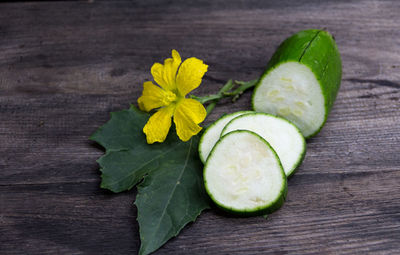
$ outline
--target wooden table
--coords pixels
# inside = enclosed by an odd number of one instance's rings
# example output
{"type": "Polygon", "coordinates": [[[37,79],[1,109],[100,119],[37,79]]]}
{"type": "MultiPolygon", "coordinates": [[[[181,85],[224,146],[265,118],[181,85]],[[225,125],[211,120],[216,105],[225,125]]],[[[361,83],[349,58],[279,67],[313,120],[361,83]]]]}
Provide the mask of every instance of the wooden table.
{"type": "MultiPolygon", "coordinates": [[[[306,159],[290,181],[287,201],[281,209],[267,218],[227,218],[214,209],[207,211],[159,250],[159,254],[400,254],[400,1],[240,1],[206,0],[195,3],[186,1],[147,0],[149,1],[29,2],[0,4],[0,254],[136,254],[140,244],[134,202],[136,190],[115,195],[99,187],[100,176],[96,160],[104,151],[87,137],[108,120],[111,112],[127,108],[140,96],[143,81],[151,79],[150,67],[169,56],[172,49],[177,49],[184,58],[194,56],[204,60],[210,68],[196,94],[201,95],[217,91],[227,79],[255,80],[263,71],[270,57],[280,42],[293,33],[307,28],[325,28],[335,36],[343,59],[343,79],[336,103],[322,132],[309,140],[306,159]]],[[[210,123],[225,112],[250,109],[251,92],[246,92],[235,105],[228,102],[220,104],[205,123],[210,123]]]]}

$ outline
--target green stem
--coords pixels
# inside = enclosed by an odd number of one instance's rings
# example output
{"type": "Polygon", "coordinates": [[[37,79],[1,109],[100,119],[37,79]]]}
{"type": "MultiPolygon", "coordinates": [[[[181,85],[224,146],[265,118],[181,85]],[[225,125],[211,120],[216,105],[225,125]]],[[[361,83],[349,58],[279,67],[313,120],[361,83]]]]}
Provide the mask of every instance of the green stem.
{"type": "Polygon", "coordinates": [[[217,101],[224,97],[225,93],[226,93],[233,88],[234,84],[235,85],[232,80],[228,80],[228,81],[220,90],[217,94],[213,94],[201,97],[196,97],[198,96],[191,95],[191,98],[198,100],[199,102],[203,104],[207,103],[211,101],[217,101]]]}
{"type": "Polygon", "coordinates": [[[258,80],[254,80],[246,82],[240,81],[236,81],[228,80],[228,82],[221,88],[217,94],[213,94],[201,97],[193,96],[192,94],[191,98],[198,100],[200,103],[204,104],[209,103],[207,107],[206,106],[207,116],[212,112],[216,105],[221,99],[231,97],[233,102],[235,102],[246,90],[255,86],[258,80]],[[234,89],[235,85],[236,86],[238,87],[234,89]]]}

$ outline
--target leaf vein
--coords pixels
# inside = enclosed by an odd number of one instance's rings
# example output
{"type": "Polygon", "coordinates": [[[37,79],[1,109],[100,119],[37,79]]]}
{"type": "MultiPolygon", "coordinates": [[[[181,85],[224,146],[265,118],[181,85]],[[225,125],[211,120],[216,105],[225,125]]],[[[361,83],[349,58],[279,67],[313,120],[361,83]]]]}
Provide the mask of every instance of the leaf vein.
{"type": "MultiPolygon", "coordinates": [[[[166,209],[168,206],[175,192],[177,185],[175,185],[165,205],[161,216],[159,221],[158,222],[156,229],[153,233],[157,233],[160,227],[161,221],[164,217],[165,214],[167,210],[166,209]]],[[[188,165],[189,156],[191,152],[192,147],[193,139],[191,139],[189,147],[188,152],[186,156],[185,163],[182,168],[181,172],[178,177],[176,181],[180,180],[181,179],[185,169],[186,169],[187,163],[188,165]]]]}
{"type": "MultiPolygon", "coordinates": [[[[179,146],[179,142],[177,145],[173,146],[169,149],[166,151],[159,154],[155,157],[151,159],[152,160],[146,162],[137,168],[135,169],[139,169],[139,170],[143,168],[147,165],[156,160],[158,160],[158,159],[166,154],[168,154],[171,150],[175,149],[175,147],[179,146]]],[[[124,176],[113,182],[110,182],[109,185],[113,185],[120,182],[121,181],[129,177],[130,177],[136,173],[136,171],[131,171],[128,175],[124,176]]]]}

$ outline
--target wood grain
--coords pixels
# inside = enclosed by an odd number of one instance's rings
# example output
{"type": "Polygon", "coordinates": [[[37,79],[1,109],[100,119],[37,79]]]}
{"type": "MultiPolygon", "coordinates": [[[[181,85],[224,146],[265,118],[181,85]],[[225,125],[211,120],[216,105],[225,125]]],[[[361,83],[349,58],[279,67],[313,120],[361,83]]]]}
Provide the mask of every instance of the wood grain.
{"type": "MultiPolygon", "coordinates": [[[[89,135],[108,120],[110,112],[126,108],[140,96],[143,81],[151,79],[150,68],[152,64],[169,56],[171,49],[177,49],[184,58],[195,56],[204,60],[210,67],[202,85],[195,91],[199,96],[217,91],[227,79],[249,80],[257,78],[262,72],[269,58],[282,40],[297,31],[310,28],[325,28],[335,36],[343,59],[343,80],[336,103],[325,126],[319,135],[309,140],[306,158],[296,174],[289,181],[288,199],[283,208],[267,218],[229,218],[215,209],[206,212],[159,250],[160,254],[400,254],[400,244],[400,1],[221,1],[179,1],[153,0],[147,1],[62,2],[0,3],[0,254],[135,254],[140,246],[134,205],[135,191],[115,195],[99,188],[100,177],[96,160],[103,152],[101,148],[88,140],[89,135]]],[[[226,101],[220,104],[208,119],[208,124],[225,112],[249,109],[251,92],[247,92],[235,105],[226,101]]]]}

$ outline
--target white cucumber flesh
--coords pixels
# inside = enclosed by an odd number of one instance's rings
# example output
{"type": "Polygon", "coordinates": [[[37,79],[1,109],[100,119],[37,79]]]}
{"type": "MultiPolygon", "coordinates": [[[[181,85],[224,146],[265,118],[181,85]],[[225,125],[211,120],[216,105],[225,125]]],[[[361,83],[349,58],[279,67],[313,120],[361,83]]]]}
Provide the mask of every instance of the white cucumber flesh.
{"type": "Polygon", "coordinates": [[[217,206],[228,212],[242,216],[261,215],[272,212],[280,208],[286,198],[287,188],[287,184],[286,177],[278,157],[270,145],[260,136],[253,132],[244,130],[231,132],[222,137],[213,148],[206,162],[204,170],[204,179],[206,191],[217,206]]]}
{"type": "Polygon", "coordinates": [[[225,127],[221,133],[222,136],[230,132],[237,130],[248,130],[256,133],[265,139],[272,147],[276,152],[281,162],[286,175],[287,177],[291,176],[303,160],[306,150],[306,143],[304,138],[299,129],[294,125],[288,121],[282,118],[268,114],[262,113],[249,113],[237,117],[231,120],[225,127]]]}
{"type": "Polygon", "coordinates": [[[253,112],[251,111],[239,111],[237,112],[225,115],[221,117],[207,128],[204,132],[200,140],[199,145],[199,155],[202,162],[205,163],[207,159],[209,154],[216,143],[219,140],[221,133],[222,130],[229,121],[238,116],[248,113],[253,112]]]}
{"type": "Polygon", "coordinates": [[[253,99],[253,104],[256,111],[269,113],[283,117],[296,124],[301,131],[306,138],[311,135],[322,126],[325,120],[326,112],[324,97],[319,83],[314,74],[307,65],[297,62],[287,62],[281,64],[271,71],[261,80],[253,99]]]}

